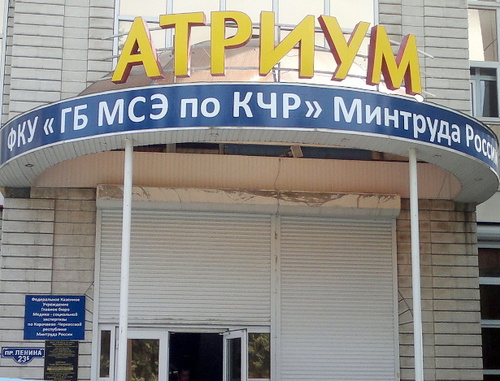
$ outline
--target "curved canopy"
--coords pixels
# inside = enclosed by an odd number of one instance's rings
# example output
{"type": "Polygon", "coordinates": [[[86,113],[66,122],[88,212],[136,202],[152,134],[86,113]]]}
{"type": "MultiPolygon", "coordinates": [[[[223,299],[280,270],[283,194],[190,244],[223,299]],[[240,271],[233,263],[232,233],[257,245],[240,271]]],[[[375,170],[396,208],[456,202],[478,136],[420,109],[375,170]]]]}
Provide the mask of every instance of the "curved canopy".
{"type": "Polygon", "coordinates": [[[219,83],[215,82],[142,87],[87,95],[41,107],[14,118],[0,130],[1,157],[0,162],[0,185],[16,187],[31,186],[39,174],[56,163],[88,154],[123,148],[126,139],[133,139],[135,145],[168,144],[186,142],[274,143],[331,146],[364,149],[406,156],[410,148],[416,148],[418,159],[440,166],[457,177],[463,187],[456,201],[481,202],[489,198],[498,188],[497,161],[498,139],[486,126],[468,116],[445,108],[403,97],[353,89],[312,85],[273,83],[219,83]]]}
{"type": "Polygon", "coordinates": [[[191,77],[176,79],[173,75],[173,57],[171,51],[164,51],[159,55],[165,79],[150,80],[139,67],[133,68],[127,83],[116,85],[106,78],[91,85],[78,97],[43,106],[15,117],[0,129],[0,186],[22,187],[33,186],[38,175],[57,163],[88,154],[124,148],[126,139],[133,139],[135,146],[192,142],[314,145],[363,149],[407,156],[409,148],[416,148],[418,159],[437,165],[451,173],[460,181],[462,189],[456,200],[479,203],[489,198],[498,188],[497,160],[498,139],[489,128],[467,115],[436,105],[389,93],[383,85],[369,86],[362,80],[364,62],[357,59],[347,79],[332,86],[332,71],[336,64],[331,53],[319,48],[315,51],[315,76],[310,79],[298,78],[295,51],[290,52],[275,70],[263,78],[258,73],[258,50],[255,40],[243,47],[226,51],[226,74],[221,77],[212,77],[207,69],[210,59],[206,44],[197,44],[191,51],[191,77]]]}

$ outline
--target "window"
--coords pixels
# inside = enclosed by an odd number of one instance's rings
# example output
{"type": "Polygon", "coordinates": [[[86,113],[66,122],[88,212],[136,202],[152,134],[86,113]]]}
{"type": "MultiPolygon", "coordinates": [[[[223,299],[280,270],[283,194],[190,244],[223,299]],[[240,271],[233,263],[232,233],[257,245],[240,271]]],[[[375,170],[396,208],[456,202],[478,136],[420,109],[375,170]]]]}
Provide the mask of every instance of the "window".
{"type": "MultiPolygon", "coordinates": [[[[207,17],[207,22],[210,23],[210,12],[220,10],[239,10],[250,16],[254,24],[259,24],[260,11],[273,11],[277,13],[279,25],[296,25],[306,14],[303,7],[298,7],[289,0],[254,0],[250,2],[242,2],[238,0],[153,0],[145,2],[138,2],[134,0],[121,0],[118,11],[118,33],[123,36],[128,30],[133,19],[138,16],[144,17],[150,24],[153,40],[158,43],[157,48],[172,47],[171,37],[155,39],[157,35],[166,33],[158,28],[158,16],[162,14],[195,12],[204,11],[207,17]]],[[[308,4],[307,13],[318,16],[322,14],[332,15],[336,17],[343,28],[352,28],[360,21],[374,23],[375,5],[375,0],[311,0],[308,4]],[[353,7],[357,8],[357,12],[352,12],[353,7]]],[[[209,40],[209,29],[197,27],[192,30],[191,41],[194,43],[209,40]]]]}
{"type": "Polygon", "coordinates": [[[497,68],[489,68],[471,67],[471,83],[472,103],[473,115],[481,117],[498,117],[498,103],[497,90],[498,86],[497,81],[497,68]]]}
{"type": "Polygon", "coordinates": [[[100,378],[110,378],[110,360],[111,346],[110,348],[111,342],[111,336],[112,330],[102,330],[101,333],[100,344],[99,375],[100,378]]]}
{"type": "MultiPolygon", "coordinates": [[[[117,12],[114,54],[115,59],[119,54],[134,17],[142,16],[148,23],[154,45],[159,53],[171,51],[173,44],[173,30],[159,28],[158,15],[165,14],[205,11],[207,25],[210,23],[210,16],[212,11],[227,10],[236,10],[244,12],[250,17],[255,28],[254,35],[258,35],[257,27],[260,22],[260,11],[275,11],[280,31],[279,36],[283,37],[309,13],[316,16],[325,15],[334,15],[345,32],[349,34],[359,21],[365,21],[375,25],[375,17],[377,0],[309,0],[306,13],[303,6],[298,6],[290,0],[256,0],[243,2],[239,0],[149,0],[145,2],[140,2],[133,0],[120,0],[117,12]],[[354,7],[357,12],[351,12],[354,7]]],[[[209,40],[210,32],[210,26],[198,26],[191,29],[190,40],[192,45],[209,40]]],[[[322,33],[317,33],[317,45],[328,47],[322,33]]],[[[368,49],[368,37],[366,39],[360,56],[366,56],[368,49]]],[[[359,66],[367,66],[362,57],[361,62],[355,61],[359,66]]],[[[319,32],[319,23],[317,22],[318,31],[319,32]]],[[[328,79],[332,78],[330,72],[328,79]]]]}
{"type": "Polygon", "coordinates": [[[116,337],[116,330],[114,326],[103,326],[99,331],[98,339],[97,368],[96,373],[98,381],[108,381],[113,379],[114,375],[114,353],[116,337]]]}
{"type": "Polygon", "coordinates": [[[499,32],[499,26],[500,4],[490,1],[482,1],[480,2],[474,2],[472,8],[468,9],[469,31],[469,51],[471,81],[472,112],[474,116],[484,118],[499,118],[499,101],[498,94],[499,90],[498,75],[498,71],[500,66],[498,38],[499,32]]]}
{"type": "Polygon", "coordinates": [[[500,380],[500,227],[496,226],[478,226],[479,250],[479,274],[481,309],[481,319],[482,331],[484,380],[500,380]],[[491,240],[491,231],[496,237],[496,241],[491,240]],[[488,235],[488,241],[484,240],[488,235]]]}
{"type": "Polygon", "coordinates": [[[270,333],[248,333],[248,378],[251,380],[266,380],[270,379],[270,337],[270,333]]]}

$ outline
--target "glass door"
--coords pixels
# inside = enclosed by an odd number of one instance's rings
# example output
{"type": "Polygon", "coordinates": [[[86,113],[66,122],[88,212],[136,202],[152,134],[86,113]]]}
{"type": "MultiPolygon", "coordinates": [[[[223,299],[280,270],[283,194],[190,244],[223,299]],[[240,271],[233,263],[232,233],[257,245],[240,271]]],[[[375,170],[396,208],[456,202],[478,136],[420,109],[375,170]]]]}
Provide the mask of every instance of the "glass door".
{"type": "Polygon", "coordinates": [[[127,381],[167,381],[167,361],[168,357],[167,350],[167,332],[142,331],[138,330],[136,331],[129,331],[128,336],[127,375],[127,381]]]}
{"type": "Polygon", "coordinates": [[[247,381],[248,367],[247,360],[248,356],[247,351],[247,330],[236,330],[224,333],[223,354],[223,362],[224,376],[223,381],[247,381]]]}
{"type": "MultiPolygon", "coordinates": [[[[130,329],[128,333],[127,377],[124,381],[248,381],[270,381],[270,332],[249,332],[245,329],[229,331],[223,333],[215,331],[193,331],[189,332],[145,329],[130,329]]],[[[95,377],[98,381],[113,381],[116,373],[117,328],[115,326],[101,326],[96,362],[95,377]]]]}

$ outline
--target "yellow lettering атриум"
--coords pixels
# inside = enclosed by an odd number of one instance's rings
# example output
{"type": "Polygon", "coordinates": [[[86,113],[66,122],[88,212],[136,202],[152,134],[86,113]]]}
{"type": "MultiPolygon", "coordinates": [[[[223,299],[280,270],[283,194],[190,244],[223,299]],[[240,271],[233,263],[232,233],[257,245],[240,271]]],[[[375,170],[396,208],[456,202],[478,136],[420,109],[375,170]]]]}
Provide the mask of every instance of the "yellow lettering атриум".
{"type": "MultiPolygon", "coordinates": [[[[371,29],[370,44],[366,82],[371,85],[378,85],[383,77],[388,88],[394,90],[400,88],[404,85],[408,94],[417,94],[422,92],[416,37],[410,34],[404,37],[398,52],[395,57],[384,26],[376,26],[371,29]]],[[[315,40],[315,16],[308,15],[280,41],[276,43],[275,12],[263,11],[260,18],[259,75],[265,76],[288,54],[294,49],[298,49],[298,73],[300,78],[312,78],[314,74],[315,40]]],[[[211,24],[210,71],[212,75],[225,75],[225,50],[244,46],[251,38],[254,27],[249,16],[240,11],[217,11],[211,13],[211,24]],[[227,36],[227,26],[234,23],[233,35],[227,36]]],[[[152,79],[163,78],[163,73],[144,18],[138,17],[133,22],[112,78],[115,83],[124,83],[134,65],[143,65],[146,75],[152,79]]],[[[368,22],[359,22],[350,35],[347,41],[336,17],[322,15],[318,20],[337,66],[332,68],[333,74],[332,80],[340,81],[346,79],[370,27],[368,22]]],[[[163,29],[171,28],[175,29],[174,40],[174,77],[186,77],[190,75],[190,45],[189,38],[192,27],[205,25],[205,14],[201,12],[160,15],[159,24],[163,29]]]]}
{"type": "Polygon", "coordinates": [[[379,84],[383,74],[387,88],[394,90],[403,86],[403,78],[407,94],[418,94],[422,92],[416,37],[410,34],[404,37],[398,53],[395,58],[384,26],[376,26],[372,28],[368,61],[367,83],[371,85],[379,84]]]}
{"type": "Polygon", "coordinates": [[[225,75],[225,50],[231,48],[235,48],[243,46],[251,39],[252,33],[252,23],[250,17],[243,12],[229,11],[221,11],[217,12],[212,12],[211,17],[211,75],[225,75]],[[226,38],[226,21],[233,21],[236,25],[236,32],[233,36],[226,38]]]}
{"type": "Polygon", "coordinates": [[[205,14],[202,12],[197,12],[193,13],[171,14],[165,15],[161,15],[159,19],[160,26],[163,28],[175,28],[174,43],[174,75],[178,77],[188,77],[190,74],[190,62],[189,58],[190,48],[190,34],[192,26],[200,26],[205,25],[205,14]]]}
{"type": "Polygon", "coordinates": [[[262,11],[261,16],[260,57],[260,62],[259,73],[263,76],[267,75],[280,60],[297,45],[299,46],[299,78],[312,78],[314,74],[314,54],[315,32],[315,18],[311,15],[306,16],[276,47],[275,45],[275,16],[274,12],[270,12],[262,11]]]}
{"type": "Polygon", "coordinates": [[[359,50],[369,28],[369,23],[363,22],[358,23],[351,34],[348,42],[346,42],[345,38],[336,18],[334,17],[321,15],[318,19],[328,44],[338,66],[333,75],[332,80],[340,81],[346,78],[359,50]]]}
{"type": "Polygon", "coordinates": [[[133,66],[139,65],[143,65],[147,76],[153,79],[163,78],[162,70],[157,57],[156,50],[152,42],[149,30],[145,21],[141,16],[134,19],[134,20],[124,45],[111,80],[115,83],[125,83],[133,66]]]}

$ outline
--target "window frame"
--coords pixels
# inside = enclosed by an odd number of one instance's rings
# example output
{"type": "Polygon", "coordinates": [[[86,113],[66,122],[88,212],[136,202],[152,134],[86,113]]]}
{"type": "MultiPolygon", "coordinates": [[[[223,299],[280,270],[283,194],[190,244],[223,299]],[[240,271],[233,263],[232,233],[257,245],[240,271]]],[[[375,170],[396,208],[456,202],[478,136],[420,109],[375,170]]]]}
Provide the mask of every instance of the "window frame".
{"type": "MultiPolygon", "coordinates": [[[[141,339],[150,339],[159,340],[159,351],[160,359],[167,359],[159,362],[159,380],[168,380],[170,359],[170,334],[179,332],[184,333],[217,333],[224,335],[234,332],[241,332],[244,336],[242,343],[242,362],[245,363],[246,375],[248,381],[270,381],[270,378],[250,378],[249,371],[249,334],[267,334],[271,340],[270,326],[261,326],[257,327],[253,326],[224,328],[192,327],[187,328],[175,327],[163,327],[154,326],[150,327],[129,327],[127,335],[128,340],[141,339]]],[[[119,326],[115,324],[100,324],[97,333],[97,349],[95,362],[93,365],[96,369],[96,381],[110,381],[115,379],[117,363],[118,349],[118,334],[119,326]],[[109,360],[109,376],[100,376],[102,342],[102,332],[110,332],[109,360]]],[[[270,368],[273,360],[270,352],[270,368]]],[[[221,361],[225,360],[225,353],[221,361]]]]}
{"type": "Polygon", "coordinates": [[[500,92],[500,75],[499,77],[500,69],[500,62],[492,64],[490,61],[471,61],[471,65],[470,67],[471,71],[474,69],[478,70],[485,69],[491,69],[495,71],[495,75],[473,74],[470,75],[471,91],[471,104],[473,117],[474,116],[484,121],[494,121],[500,119],[500,100],[499,96],[500,92]],[[494,80],[496,84],[497,103],[496,108],[498,115],[494,117],[490,116],[482,116],[482,105],[483,107],[485,97],[482,85],[486,80],[494,80]]]}
{"type": "MultiPolygon", "coordinates": [[[[500,249],[500,225],[495,225],[495,230],[492,235],[491,226],[478,224],[477,230],[478,242],[478,250],[483,249],[500,249]]],[[[481,319],[481,329],[487,328],[490,329],[500,329],[500,319],[481,319]]],[[[479,285],[491,285],[500,286],[500,276],[496,277],[489,277],[479,276],[479,285]]],[[[500,369],[487,369],[483,368],[483,375],[488,376],[500,376],[500,369]]]]}
{"type": "Polygon", "coordinates": [[[470,76],[471,90],[471,109],[472,115],[481,120],[487,122],[497,122],[500,118],[500,57],[500,43],[499,39],[500,35],[500,2],[498,1],[468,1],[468,9],[488,10],[492,10],[496,12],[496,41],[498,56],[497,61],[485,61],[469,60],[470,69],[492,69],[496,71],[496,82],[497,104],[498,116],[494,117],[487,117],[480,115],[479,105],[484,103],[476,101],[480,93],[477,85],[481,80],[482,75],[470,76]]]}
{"type": "MultiPolygon", "coordinates": [[[[120,22],[132,22],[136,15],[132,15],[120,14],[120,3],[127,0],[115,0],[114,24],[113,41],[113,66],[116,66],[117,58],[119,54],[119,38],[125,34],[119,32],[120,22]]],[[[157,51],[172,49],[173,45],[173,32],[170,28],[166,30],[165,46],[157,46],[157,51]]],[[[373,11],[373,25],[377,25],[379,22],[379,0],[371,0],[373,11]]],[[[331,15],[331,0],[323,0],[323,14],[327,15],[331,15]]],[[[272,11],[276,13],[277,20],[279,17],[280,1],[287,1],[285,0],[272,0],[272,11]]],[[[164,0],[165,2],[166,14],[173,14],[173,0],[164,0]]],[[[143,17],[148,24],[159,24],[158,18],[156,17],[143,17]]],[[[219,4],[219,10],[226,10],[226,0],[218,0],[219,4]]],[[[287,30],[287,25],[284,25],[277,23],[278,28],[287,30]]],[[[338,0],[342,2],[346,0],[338,0]]]]}
{"type": "Polygon", "coordinates": [[[97,338],[96,373],[96,377],[97,381],[107,381],[114,380],[115,376],[116,347],[117,339],[117,330],[116,326],[112,325],[101,325],[99,328],[97,338]],[[109,352],[107,355],[109,358],[109,372],[108,376],[101,376],[100,373],[102,350],[102,335],[103,331],[110,332],[110,345],[109,352]]]}

